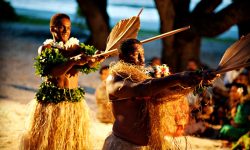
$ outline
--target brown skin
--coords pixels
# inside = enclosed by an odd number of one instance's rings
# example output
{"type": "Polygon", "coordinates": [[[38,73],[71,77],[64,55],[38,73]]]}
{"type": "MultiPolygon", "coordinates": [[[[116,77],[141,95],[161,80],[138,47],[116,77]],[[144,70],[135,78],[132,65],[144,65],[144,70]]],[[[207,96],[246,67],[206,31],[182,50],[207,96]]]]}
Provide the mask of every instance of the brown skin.
{"type": "Polygon", "coordinates": [[[107,69],[103,69],[100,75],[100,77],[101,81],[105,81],[107,78],[109,74],[109,70],[107,69]]]}
{"type": "MultiPolygon", "coordinates": [[[[161,78],[149,79],[136,83],[130,80],[117,76],[110,75],[107,79],[107,91],[109,95],[109,98],[112,102],[113,112],[115,120],[113,127],[113,133],[117,136],[125,140],[137,145],[144,146],[148,144],[149,136],[149,118],[146,103],[147,100],[154,100],[150,97],[155,96],[162,93],[172,89],[169,88],[179,85],[186,87],[191,87],[198,84],[201,80],[202,76],[197,74],[193,72],[184,72],[161,78]]],[[[126,57],[120,53],[119,58],[125,62],[130,63],[134,65],[144,66],[144,50],[142,46],[143,45],[135,44],[137,48],[136,52],[132,52],[126,57]]],[[[210,77],[211,79],[215,77],[210,77]]]]}
{"type": "Polygon", "coordinates": [[[193,71],[198,70],[198,66],[196,62],[194,61],[188,61],[186,69],[189,71],[193,71]]]}
{"type": "MultiPolygon", "coordinates": [[[[79,87],[78,86],[78,77],[79,71],[77,71],[75,66],[81,66],[87,64],[89,64],[89,66],[94,66],[99,61],[103,61],[103,59],[97,58],[93,58],[85,56],[81,56],[83,57],[79,60],[73,60],[73,59],[61,65],[59,65],[51,69],[50,75],[53,77],[49,80],[55,84],[60,88],[67,88],[71,89],[79,87]]],[[[65,43],[69,40],[71,31],[71,24],[70,20],[66,18],[61,18],[63,19],[58,20],[55,24],[50,27],[50,31],[52,35],[55,42],[59,42],[62,41],[65,43]]],[[[79,49],[80,47],[76,45],[66,50],[60,48],[60,52],[66,57],[71,57],[80,54],[79,49]]],[[[38,51],[42,51],[46,48],[50,48],[52,46],[50,45],[44,45],[39,48],[40,50],[38,51]]]]}

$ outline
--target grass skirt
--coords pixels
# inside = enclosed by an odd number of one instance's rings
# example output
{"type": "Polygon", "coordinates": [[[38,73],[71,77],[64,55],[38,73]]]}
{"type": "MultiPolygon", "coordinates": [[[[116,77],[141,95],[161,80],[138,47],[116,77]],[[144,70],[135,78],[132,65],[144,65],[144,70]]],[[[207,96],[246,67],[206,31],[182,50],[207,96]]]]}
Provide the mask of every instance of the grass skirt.
{"type": "Polygon", "coordinates": [[[167,96],[159,98],[157,98],[157,96],[155,101],[151,101],[147,103],[149,111],[150,117],[150,123],[151,135],[149,139],[149,149],[152,150],[161,150],[176,149],[180,149],[180,143],[177,142],[174,137],[182,135],[178,129],[180,126],[183,127],[187,124],[189,116],[189,109],[188,102],[185,96],[190,91],[188,90],[182,90],[178,91],[179,90],[172,92],[167,92],[169,96],[167,96]],[[166,139],[165,136],[170,137],[170,140],[166,139]]]}
{"type": "Polygon", "coordinates": [[[22,136],[21,142],[20,149],[27,150],[71,150],[76,149],[83,150],[87,150],[91,149],[89,129],[89,118],[88,109],[86,104],[83,100],[79,102],[72,102],[64,101],[56,104],[54,103],[45,104],[35,101],[33,108],[33,112],[31,114],[27,132],[22,136]]]}

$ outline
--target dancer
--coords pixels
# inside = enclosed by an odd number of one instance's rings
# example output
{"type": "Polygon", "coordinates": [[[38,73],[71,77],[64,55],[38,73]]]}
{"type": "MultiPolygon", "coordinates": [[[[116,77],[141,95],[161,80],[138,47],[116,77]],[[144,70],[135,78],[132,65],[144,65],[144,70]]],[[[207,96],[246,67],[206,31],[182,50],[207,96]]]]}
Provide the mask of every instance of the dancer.
{"type": "Polygon", "coordinates": [[[40,75],[43,79],[43,81],[35,97],[36,101],[28,130],[22,138],[21,149],[30,150],[73,150],[71,149],[87,150],[91,149],[91,144],[89,135],[89,121],[88,108],[84,99],[84,90],[78,87],[78,82],[79,72],[88,73],[94,70],[97,70],[96,65],[104,59],[98,58],[92,58],[90,55],[94,54],[96,50],[93,46],[89,46],[79,42],[76,38],[70,37],[71,27],[70,17],[65,14],[55,14],[50,21],[50,31],[54,39],[47,39],[40,48],[35,63],[36,73],[40,75]],[[73,57],[79,54],[84,54],[80,57],[73,57]]]}
{"type": "Polygon", "coordinates": [[[169,144],[164,142],[164,136],[168,130],[164,127],[169,120],[164,116],[167,109],[164,103],[167,101],[182,99],[188,92],[192,91],[192,88],[199,84],[202,79],[206,82],[214,78],[215,75],[202,74],[195,72],[184,72],[161,78],[150,78],[144,71],[144,50],[140,41],[133,39],[128,39],[121,44],[119,51],[119,62],[110,67],[110,75],[107,79],[107,92],[112,103],[115,120],[112,134],[106,138],[103,148],[103,150],[139,150],[144,148],[157,149],[157,150],[170,148],[169,144]]]}

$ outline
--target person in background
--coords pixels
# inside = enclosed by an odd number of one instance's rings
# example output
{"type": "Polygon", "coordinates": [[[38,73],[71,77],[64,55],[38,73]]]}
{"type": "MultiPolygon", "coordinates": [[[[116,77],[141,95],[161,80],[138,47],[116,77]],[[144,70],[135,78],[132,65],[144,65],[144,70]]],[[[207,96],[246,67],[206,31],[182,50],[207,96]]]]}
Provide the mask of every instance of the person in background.
{"type": "Polygon", "coordinates": [[[161,60],[159,57],[153,57],[150,61],[150,66],[153,66],[151,67],[158,65],[158,66],[162,65],[161,60]]]}
{"type": "Polygon", "coordinates": [[[250,93],[250,86],[249,81],[248,72],[243,72],[239,74],[236,78],[234,82],[238,83],[243,84],[246,86],[247,86],[248,93],[250,93]]]}
{"type": "Polygon", "coordinates": [[[98,108],[97,116],[98,120],[104,123],[112,123],[114,122],[114,118],[112,113],[111,102],[110,104],[109,99],[106,92],[106,79],[109,74],[109,67],[107,66],[102,66],[99,72],[101,81],[102,81],[101,83],[96,90],[95,94],[96,100],[96,101],[98,108]]]}
{"type": "Polygon", "coordinates": [[[195,71],[199,69],[199,64],[197,60],[192,58],[188,60],[186,68],[187,71],[195,71]]]}
{"type": "Polygon", "coordinates": [[[228,124],[224,124],[220,130],[220,134],[219,136],[220,138],[229,140],[233,141],[237,141],[239,138],[250,130],[250,96],[247,92],[246,86],[242,84],[237,83],[233,83],[231,86],[230,91],[230,96],[229,100],[230,112],[229,112],[231,116],[228,118],[230,119],[228,124]]]}

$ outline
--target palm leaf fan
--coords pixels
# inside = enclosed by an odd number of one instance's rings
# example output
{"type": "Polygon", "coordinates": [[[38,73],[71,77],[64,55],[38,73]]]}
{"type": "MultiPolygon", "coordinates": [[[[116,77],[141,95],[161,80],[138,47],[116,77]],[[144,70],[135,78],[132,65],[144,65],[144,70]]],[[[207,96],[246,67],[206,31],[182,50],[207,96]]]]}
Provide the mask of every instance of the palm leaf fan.
{"type": "MultiPolygon", "coordinates": [[[[146,39],[141,41],[142,44],[153,41],[159,39],[169,36],[173,35],[180,32],[184,31],[190,28],[190,26],[186,26],[186,27],[181,28],[167,32],[153,37],[146,39]]],[[[110,55],[118,52],[118,49],[114,48],[116,49],[114,49],[107,51],[104,52],[100,54],[93,55],[93,57],[98,57],[104,55],[110,55]]]]}
{"type": "Polygon", "coordinates": [[[141,13],[143,9],[141,9],[138,15],[130,18],[129,19],[125,19],[118,22],[112,30],[107,40],[107,45],[105,51],[106,52],[110,50],[115,49],[119,46],[122,41],[129,38],[137,38],[137,35],[140,28],[140,21],[139,16],[141,13]]]}
{"type": "Polygon", "coordinates": [[[247,35],[242,37],[227,49],[222,58],[215,72],[216,73],[218,74],[233,70],[243,68],[241,67],[245,67],[250,66],[250,34],[247,35]]]}

